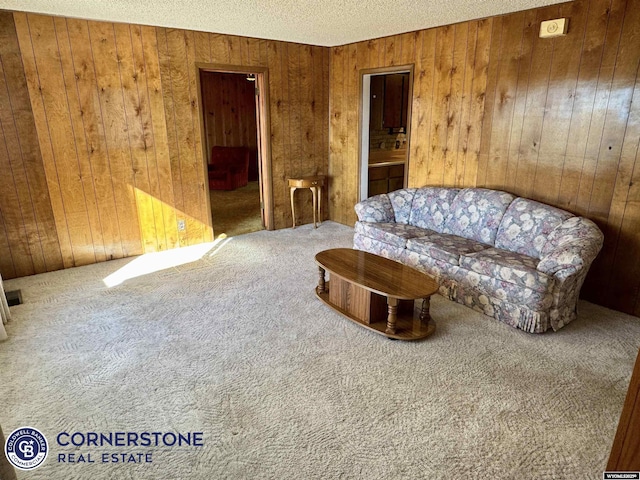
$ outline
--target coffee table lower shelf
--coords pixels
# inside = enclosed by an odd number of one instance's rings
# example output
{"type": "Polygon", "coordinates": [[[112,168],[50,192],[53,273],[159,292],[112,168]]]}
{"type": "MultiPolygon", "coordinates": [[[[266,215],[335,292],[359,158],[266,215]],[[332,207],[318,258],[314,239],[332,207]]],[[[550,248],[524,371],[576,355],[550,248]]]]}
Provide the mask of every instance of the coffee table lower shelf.
{"type": "Polygon", "coordinates": [[[421,320],[414,310],[414,301],[400,301],[398,308],[395,333],[387,333],[386,308],[386,301],[385,297],[373,294],[376,297],[380,297],[377,302],[371,302],[370,308],[375,309],[377,305],[380,314],[376,315],[371,311],[372,322],[368,323],[350,312],[331,302],[329,293],[331,280],[325,283],[325,292],[319,292],[317,288],[315,290],[316,296],[328,306],[348,319],[361,326],[374,332],[392,339],[409,341],[422,339],[427,337],[435,332],[436,326],[431,318],[426,322],[421,320]]]}

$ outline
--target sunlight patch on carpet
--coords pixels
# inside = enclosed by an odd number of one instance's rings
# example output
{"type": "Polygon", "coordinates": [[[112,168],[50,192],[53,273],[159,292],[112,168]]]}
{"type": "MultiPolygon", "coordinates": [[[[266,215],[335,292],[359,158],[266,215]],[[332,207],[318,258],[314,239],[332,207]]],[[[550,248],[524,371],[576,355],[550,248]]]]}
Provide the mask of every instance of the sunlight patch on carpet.
{"type": "Polygon", "coordinates": [[[231,239],[225,235],[221,235],[213,242],[209,242],[191,246],[168,250],[160,252],[147,253],[138,257],[123,267],[103,279],[104,284],[110,288],[121,284],[127,280],[174,267],[194,262],[199,260],[206,256],[212,256],[219,252],[231,239]]]}

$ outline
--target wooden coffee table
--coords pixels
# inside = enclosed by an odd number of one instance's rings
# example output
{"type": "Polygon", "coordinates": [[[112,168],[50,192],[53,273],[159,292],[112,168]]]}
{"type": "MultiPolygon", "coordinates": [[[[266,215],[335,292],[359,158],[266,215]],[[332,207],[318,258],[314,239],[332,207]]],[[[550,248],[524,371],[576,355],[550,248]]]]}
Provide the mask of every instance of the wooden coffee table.
{"type": "Polygon", "coordinates": [[[437,292],[439,286],[431,277],[400,263],[367,252],[345,248],[322,251],[314,257],[319,267],[319,281],[315,293],[323,302],[357,324],[393,339],[415,340],[427,337],[435,331],[435,325],[429,318],[430,296],[437,292]],[[422,299],[422,306],[418,314],[414,314],[414,304],[417,299],[422,299]],[[330,274],[330,282],[324,278],[327,270],[330,274]]]}

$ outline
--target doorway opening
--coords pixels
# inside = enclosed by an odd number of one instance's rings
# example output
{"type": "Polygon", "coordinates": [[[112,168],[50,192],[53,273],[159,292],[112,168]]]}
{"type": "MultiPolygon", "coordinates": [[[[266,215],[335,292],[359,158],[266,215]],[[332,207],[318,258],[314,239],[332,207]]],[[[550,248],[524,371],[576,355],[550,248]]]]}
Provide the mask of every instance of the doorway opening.
{"type": "Polygon", "coordinates": [[[273,229],[273,222],[269,142],[264,133],[268,131],[267,102],[265,89],[267,69],[254,69],[246,71],[241,67],[199,65],[199,106],[201,110],[201,132],[212,225],[215,237],[230,237],[265,229],[273,229]]]}
{"type": "Polygon", "coordinates": [[[407,186],[408,172],[411,114],[411,103],[413,84],[413,65],[385,68],[361,70],[360,149],[360,171],[359,200],[363,200],[371,196],[396,190],[407,186]]]}

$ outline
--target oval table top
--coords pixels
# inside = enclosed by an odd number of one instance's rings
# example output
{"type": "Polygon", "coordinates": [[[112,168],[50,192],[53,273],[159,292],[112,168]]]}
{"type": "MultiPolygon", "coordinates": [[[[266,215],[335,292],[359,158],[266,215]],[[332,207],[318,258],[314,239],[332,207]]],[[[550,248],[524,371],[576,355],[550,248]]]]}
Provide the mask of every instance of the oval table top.
{"type": "Polygon", "coordinates": [[[427,297],[437,292],[438,285],[433,278],[411,267],[389,259],[363,251],[346,248],[338,248],[319,252],[315,257],[316,263],[330,273],[378,294],[403,300],[409,300],[427,297]]]}

